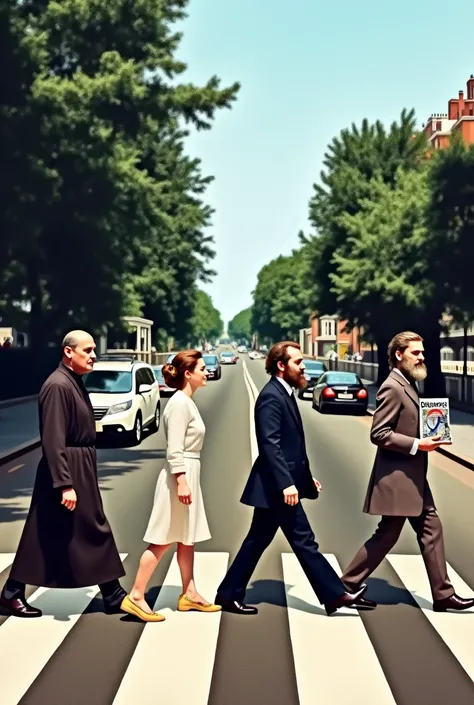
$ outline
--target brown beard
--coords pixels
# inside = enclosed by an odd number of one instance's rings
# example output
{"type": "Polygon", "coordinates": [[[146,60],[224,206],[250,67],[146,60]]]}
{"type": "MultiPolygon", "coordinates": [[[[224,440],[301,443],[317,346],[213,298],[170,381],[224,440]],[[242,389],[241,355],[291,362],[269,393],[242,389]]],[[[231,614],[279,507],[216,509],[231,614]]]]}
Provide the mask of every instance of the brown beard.
{"type": "Polygon", "coordinates": [[[427,374],[427,366],[423,363],[420,364],[407,362],[405,359],[400,362],[399,369],[409,381],[413,382],[422,381],[426,378],[427,374]]]}
{"type": "Polygon", "coordinates": [[[304,376],[304,372],[302,375],[300,372],[294,373],[287,368],[286,369],[283,378],[292,388],[303,389],[307,387],[307,381],[304,376]]]}

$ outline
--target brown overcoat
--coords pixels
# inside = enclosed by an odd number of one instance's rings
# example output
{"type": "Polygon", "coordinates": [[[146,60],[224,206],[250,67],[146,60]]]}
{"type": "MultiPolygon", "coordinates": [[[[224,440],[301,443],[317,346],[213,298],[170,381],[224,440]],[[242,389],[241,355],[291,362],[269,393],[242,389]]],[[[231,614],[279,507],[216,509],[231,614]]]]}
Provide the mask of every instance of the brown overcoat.
{"type": "Polygon", "coordinates": [[[95,441],[96,437],[93,409],[81,379],[62,363],[44,383],[39,395],[39,416],[43,455],[39,463],[29,512],[10,574],[11,578],[26,584],[58,588],[73,588],[91,586],[122,577],[125,573],[111,530],[105,515],[98,485],[95,441]],[[75,511],[70,511],[61,504],[61,489],[73,486],[78,496],[75,511]]]}
{"type": "Polygon", "coordinates": [[[424,506],[435,506],[427,478],[427,452],[417,451],[415,455],[410,454],[415,438],[419,438],[419,399],[416,389],[401,375],[393,369],[378,391],[370,437],[372,442],[378,447],[370,479],[363,511],[370,514],[386,516],[419,516],[424,506]]]}

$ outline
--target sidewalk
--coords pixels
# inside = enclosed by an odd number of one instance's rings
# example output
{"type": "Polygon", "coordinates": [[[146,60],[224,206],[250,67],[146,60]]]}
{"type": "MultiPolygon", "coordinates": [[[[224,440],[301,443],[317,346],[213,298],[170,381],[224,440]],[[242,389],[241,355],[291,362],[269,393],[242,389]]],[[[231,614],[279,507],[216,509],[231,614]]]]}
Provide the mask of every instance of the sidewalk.
{"type": "MultiPolygon", "coordinates": [[[[442,452],[450,457],[454,454],[468,460],[474,464],[474,415],[456,409],[450,408],[450,414],[453,442],[451,446],[446,446],[442,448],[442,452]]],[[[369,392],[369,410],[374,410],[376,405],[376,400],[377,386],[367,380],[362,380],[369,392]]]]}
{"type": "Polygon", "coordinates": [[[34,443],[39,441],[38,405],[37,398],[20,403],[16,403],[8,406],[4,405],[0,406],[0,461],[30,446],[34,443]]]}

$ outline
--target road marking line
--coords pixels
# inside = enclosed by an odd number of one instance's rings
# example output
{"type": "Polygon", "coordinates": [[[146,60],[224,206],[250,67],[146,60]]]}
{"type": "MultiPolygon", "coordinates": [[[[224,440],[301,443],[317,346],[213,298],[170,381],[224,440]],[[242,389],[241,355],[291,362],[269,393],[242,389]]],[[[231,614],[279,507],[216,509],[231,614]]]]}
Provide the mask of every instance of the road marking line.
{"type": "Polygon", "coordinates": [[[252,465],[258,456],[258,446],[256,437],[254,413],[255,402],[258,395],[258,391],[251,377],[246,365],[245,360],[242,363],[244,378],[249,398],[250,412],[250,435],[251,457],[252,465]]]}
{"type": "MultiPolygon", "coordinates": [[[[428,620],[472,680],[474,680],[474,654],[473,645],[474,623],[474,610],[458,613],[449,612],[437,613],[432,610],[432,597],[430,587],[423,560],[421,555],[402,555],[388,554],[387,559],[428,620]]],[[[448,563],[448,574],[457,594],[466,597],[471,597],[473,591],[448,563]]]]}
{"type": "Polygon", "coordinates": [[[12,473],[18,470],[23,467],[24,467],[24,464],[20,464],[8,470],[8,473],[12,473]]]}
{"type": "MultiPolygon", "coordinates": [[[[326,705],[342,705],[350,700],[350,705],[366,705],[368,701],[382,705],[392,705],[396,703],[372,644],[357,611],[347,608],[340,609],[328,619],[324,608],[319,603],[295,555],[290,553],[282,553],[282,560],[291,640],[293,651],[298,692],[300,705],[314,705],[315,698],[326,705]]],[[[324,555],[339,576],[342,572],[334,555],[324,555]]]]}
{"type": "Polygon", "coordinates": [[[11,566],[15,557],[15,553],[1,553],[0,556],[0,573],[10,566],[11,566]]]}
{"type": "MultiPolygon", "coordinates": [[[[189,703],[196,705],[207,705],[210,691],[221,617],[221,612],[207,614],[196,612],[181,613],[176,611],[176,605],[181,589],[181,578],[175,553],[153,609],[162,613],[167,618],[165,622],[146,624],[112,705],[129,705],[139,700],[140,705],[156,705],[157,701],[168,704],[189,703]],[[185,658],[186,671],[184,679],[176,676],[179,660],[185,658]],[[159,677],[152,677],[157,668],[159,677]]],[[[195,569],[198,589],[211,602],[228,566],[228,553],[195,553],[195,569]]]]}
{"type": "MultiPolygon", "coordinates": [[[[66,590],[47,588],[39,588],[29,600],[30,604],[42,610],[44,615],[40,618],[30,619],[8,618],[0,628],[0,661],[4,673],[8,674],[8,678],[3,680],[1,688],[1,705],[16,705],[27,691],[80,618],[82,614],[97,593],[98,586],[66,590]]],[[[120,554],[123,563],[128,554],[120,554]]]]}

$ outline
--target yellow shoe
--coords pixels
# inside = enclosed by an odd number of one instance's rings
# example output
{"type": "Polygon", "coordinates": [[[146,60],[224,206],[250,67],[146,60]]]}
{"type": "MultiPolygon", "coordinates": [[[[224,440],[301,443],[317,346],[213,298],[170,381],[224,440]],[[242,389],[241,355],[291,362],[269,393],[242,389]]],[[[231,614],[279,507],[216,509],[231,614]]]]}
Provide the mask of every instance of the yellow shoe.
{"type": "Polygon", "coordinates": [[[177,608],[178,611],[188,611],[193,610],[210,613],[215,612],[221,611],[221,606],[214,604],[205,605],[197,601],[195,601],[186,596],[187,595],[182,594],[179,598],[177,608]]]}
{"type": "Polygon", "coordinates": [[[145,622],[161,622],[165,620],[165,617],[159,613],[155,612],[151,613],[152,614],[146,612],[133,602],[129,596],[127,595],[124,599],[121,604],[121,610],[133,616],[135,616],[145,622]]]}

